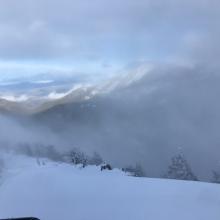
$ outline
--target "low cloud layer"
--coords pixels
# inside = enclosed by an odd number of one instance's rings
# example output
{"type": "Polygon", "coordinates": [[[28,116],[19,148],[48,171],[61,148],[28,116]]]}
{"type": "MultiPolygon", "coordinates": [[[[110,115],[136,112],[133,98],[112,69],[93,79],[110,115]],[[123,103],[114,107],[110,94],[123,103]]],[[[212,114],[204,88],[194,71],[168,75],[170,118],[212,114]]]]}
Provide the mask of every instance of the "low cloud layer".
{"type": "MultiPolygon", "coordinates": [[[[54,145],[61,153],[76,146],[89,153],[97,150],[105,160],[116,166],[126,166],[137,162],[142,164],[148,175],[159,177],[165,172],[172,156],[180,153],[184,154],[198,177],[203,180],[210,180],[212,171],[219,169],[219,144],[220,106],[218,101],[220,77],[218,73],[212,73],[199,67],[167,66],[162,65],[149,71],[141,78],[127,85],[126,78],[118,78],[120,86],[107,93],[96,96],[90,99],[58,106],[28,118],[21,118],[9,119],[4,117],[0,118],[1,131],[0,138],[1,143],[7,143],[11,146],[21,143],[54,145]],[[125,80],[124,85],[121,80],[125,80]],[[208,163],[204,163],[207,159],[208,163]]],[[[133,71],[135,79],[138,72],[133,71]]]]}

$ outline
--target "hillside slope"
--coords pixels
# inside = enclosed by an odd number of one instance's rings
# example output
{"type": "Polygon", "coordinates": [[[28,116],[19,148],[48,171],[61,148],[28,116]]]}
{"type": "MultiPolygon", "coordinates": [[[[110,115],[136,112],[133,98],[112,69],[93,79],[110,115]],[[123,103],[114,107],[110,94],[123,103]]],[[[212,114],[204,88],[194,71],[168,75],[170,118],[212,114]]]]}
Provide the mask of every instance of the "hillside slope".
{"type": "Polygon", "coordinates": [[[172,219],[185,220],[216,220],[220,219],[220,186],[216,184],[197,183],[191,182],[165,180],[130,177],[116,169],[112,171],[100,171],[99,167],[91,166],[82,169],[66,164],[58,164],[47,161],[41,161],[23,157],[5,156],[5,171],[2,177],[3,182],[0,187],[0,218],[26,216],[34,216],[38,217],[42,220],[55,220],[66,219],[89,220],[93,219],[98,220],[124,220],[143,220],[147,219],[156,220],[172,219]]]}

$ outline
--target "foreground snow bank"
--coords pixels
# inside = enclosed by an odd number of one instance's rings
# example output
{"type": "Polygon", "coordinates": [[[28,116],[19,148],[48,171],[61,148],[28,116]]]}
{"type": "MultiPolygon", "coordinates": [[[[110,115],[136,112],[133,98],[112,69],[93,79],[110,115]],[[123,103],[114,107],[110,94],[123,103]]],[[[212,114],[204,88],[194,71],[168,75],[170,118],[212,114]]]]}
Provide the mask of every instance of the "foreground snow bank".
{"type": "Polygon", "coordinates": [[[66,164],[58,164],[47,161],[37,161],[33,159],[22,157],[14,157],[10,156],[5,158],[6,162],[3,177],[3,181],[0,187],[0,218],[12,217],[31,216],[39,217],[42,220],[63,220],[67,219],[80,220],[144,220],[148,219],[155,220],[177,220],[220,220],[220,185],[192,182],[165,180],[142,178],[136,178],[127,176],[118,170],[100,172],[100,168],[91,166],[82,169],[66,164]]]}

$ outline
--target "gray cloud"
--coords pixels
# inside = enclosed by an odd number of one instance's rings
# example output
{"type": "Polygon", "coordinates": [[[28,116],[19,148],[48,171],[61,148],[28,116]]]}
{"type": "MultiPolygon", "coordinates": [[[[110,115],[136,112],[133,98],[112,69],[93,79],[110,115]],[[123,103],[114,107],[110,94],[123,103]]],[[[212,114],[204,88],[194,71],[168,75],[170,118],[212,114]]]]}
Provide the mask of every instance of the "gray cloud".
{"type": "Polygon", "coordinates": [[[219,35],[218,31],[220,14],[219,12],[220,6],[219,1],[197,0],[185,0],[187,1],[173,0],[163,1],[143,0],[135,1],[131,0],[111,1],[96,0],[92,1],[68,0],[60,1],[44,0],[22,0],[18,1],[6,0],[0,1],[0,59],[27,60],[61,60],[65,59],[70,61],[75,60],[91,60],[95,61],[100,60],[106,62],[118,60],[125,63],[141,59],[155,59],[163,60],[176,58],[178,56],[182,59],[192,60],[192,56],[197,61],[206,59],[207,50],[211,52],[214,49],[213,55],[219,54],[219,48],[216,47],[219,35]]]}

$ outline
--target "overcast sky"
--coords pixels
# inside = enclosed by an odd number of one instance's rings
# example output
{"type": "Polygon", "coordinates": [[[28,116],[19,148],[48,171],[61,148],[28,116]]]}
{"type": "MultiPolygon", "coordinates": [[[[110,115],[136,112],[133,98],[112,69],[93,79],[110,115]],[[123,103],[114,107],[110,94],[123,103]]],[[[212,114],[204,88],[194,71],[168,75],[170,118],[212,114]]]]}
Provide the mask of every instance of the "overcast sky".
{"type": "Polygon", "coordinates": [[[217,65],[220,52],[219,40],[220,36],[220,0],[214,0],[110,0],[13,0],[0,0],[0,77],[9,74],[17,75],[27,73],[47,72],[57,69],[61,72],[86,72],[106,74],[117,71],[127,65],[141,61],[172,62],[212,63],[217,65]]]}

